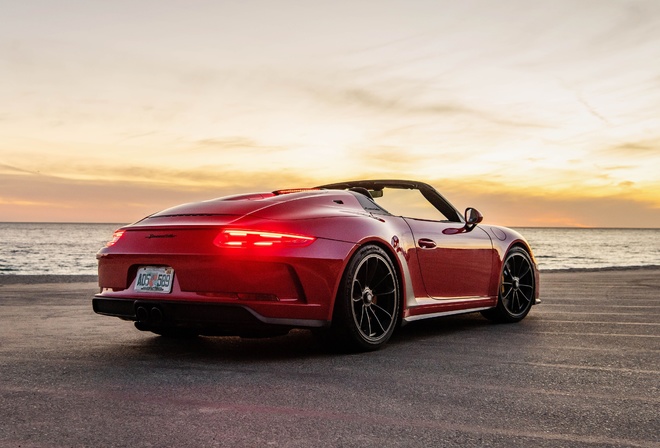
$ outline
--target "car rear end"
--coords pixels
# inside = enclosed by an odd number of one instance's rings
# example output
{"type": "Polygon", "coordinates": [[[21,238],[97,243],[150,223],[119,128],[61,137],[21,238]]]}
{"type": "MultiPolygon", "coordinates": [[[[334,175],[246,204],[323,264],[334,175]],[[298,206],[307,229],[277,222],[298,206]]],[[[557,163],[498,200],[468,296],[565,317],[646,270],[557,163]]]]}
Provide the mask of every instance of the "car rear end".
{"type": "Polygon", "coordinates": [[[100,291],[93,299],[94,312],[136,322],[138,329],[156,331],[177,328],[191,330],[198,334],[234,334],[277,333],[295,327],[319,327],[329,325],[334,294],[346,259],[354,247],[353,243],[315,236],[313,221],[299,220],[293,226],[286,220],[267,219],[253,212],[283,201],[267,197],[258,199],[235,199],[217,203],[211,210],[206,203],[162,212],[135,224],[119,229],[108,244],[97,253],[100,291]]]}

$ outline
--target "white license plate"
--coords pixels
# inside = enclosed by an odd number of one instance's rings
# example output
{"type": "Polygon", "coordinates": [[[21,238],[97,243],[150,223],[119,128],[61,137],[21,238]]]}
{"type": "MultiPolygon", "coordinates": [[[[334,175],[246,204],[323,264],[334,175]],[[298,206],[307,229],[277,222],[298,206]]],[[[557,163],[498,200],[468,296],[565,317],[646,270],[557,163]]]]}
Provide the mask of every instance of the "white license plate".
{"type": "Polygon", "coordinates": [[[142,267],[138,269],[134,290],[138,292],[169,293],[171,292],[173,280],[174,272],[173,268],[167,267],[142,267]]]}

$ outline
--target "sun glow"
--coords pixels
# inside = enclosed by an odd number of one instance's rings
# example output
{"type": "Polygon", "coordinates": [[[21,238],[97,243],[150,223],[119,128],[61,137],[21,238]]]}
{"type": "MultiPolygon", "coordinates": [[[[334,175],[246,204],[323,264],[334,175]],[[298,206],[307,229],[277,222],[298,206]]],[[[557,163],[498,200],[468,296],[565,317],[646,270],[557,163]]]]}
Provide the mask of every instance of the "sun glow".
{"type": "Polygon", "coordinates": [[[55,5],[43,3],[41,14],[54,20],[41,22],[29,7],[16,2],[0,29],[0,41],[13,43],[0,49],[0,221],[131,221],[177,203],[239,193],[303,187],[359,178],[412,178],[432,184],[460,208],[470,205],[486,211],[486,219],[509,225],[660,226],[660,69],[654,62],[660,59],[660,4],[649,2],[628,9],[625,2],[580,4],[567,0],[541,4],[515,1],[429,2],[412,9],[407,2],[331,2],[312,8],[297,3],[281,9],[259,0],[259,9],[239,3],[211,3],[194,8],[167,8],[154,12],[139,4],[130,16],[110,3],[55,5]],[[115,27],[120,19],[122,35],[101,32],[115,27]],[[635,17],[626,28],[619,18],[635,17]],[[254,11],[268,11],[267,19],[254,11]]]}

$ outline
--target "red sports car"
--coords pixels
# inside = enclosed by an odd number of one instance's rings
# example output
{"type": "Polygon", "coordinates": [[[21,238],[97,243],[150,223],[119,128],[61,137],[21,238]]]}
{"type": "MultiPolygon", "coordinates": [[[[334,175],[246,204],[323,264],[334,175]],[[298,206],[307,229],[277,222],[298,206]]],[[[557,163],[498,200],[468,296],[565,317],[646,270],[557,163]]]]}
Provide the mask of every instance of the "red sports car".
{"type": "Polygon", "coordinates": [[[100,291],[93,299],[94,312],[135,322],[137,329],[164,335],[237,335],[249,337],[283,334],[294,328],[313,328],[322,341],[353,350],[374,350],[386,343],[398,325],[425,318],[480,311],[486,318],[500,322],[517,322],[524,318],[538,299],[539,274],[531,249],[523,237],[511,229],[481,224],[482,216],[476,209],[468,208],[463,215],[432,187],[422,182],[403,180],[369,180],[338,183],[311,188],[238,195],[177,206],[154,214],[116,231],[111,241],[97,253],[100,291]]]}

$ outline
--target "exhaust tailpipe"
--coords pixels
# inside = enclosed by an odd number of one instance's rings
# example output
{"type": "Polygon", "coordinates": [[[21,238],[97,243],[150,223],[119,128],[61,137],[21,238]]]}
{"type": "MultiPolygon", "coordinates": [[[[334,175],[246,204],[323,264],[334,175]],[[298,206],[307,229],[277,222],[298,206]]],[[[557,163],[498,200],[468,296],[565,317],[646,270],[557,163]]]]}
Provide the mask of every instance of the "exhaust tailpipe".
{"type": "Polygon", "coordinates": [[[151,322],[156,323],[154,324],[162,323],[163,319],[163,314],[159,307],[153,307],[152,306],[150,315],[151,319],[151,322]]]}
{"type": "Polygon", "coordinates": [[[138,323],[139,322],[147,322],[149,319],[149,314],[148,310],[144,307],[143,306],[139,306],[136,310],[136,315],[138,323]]]}

